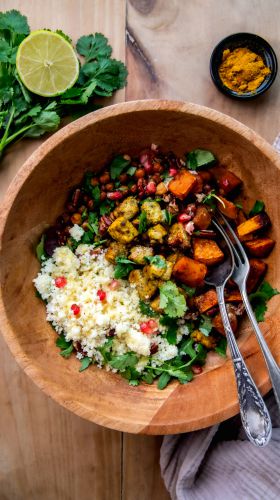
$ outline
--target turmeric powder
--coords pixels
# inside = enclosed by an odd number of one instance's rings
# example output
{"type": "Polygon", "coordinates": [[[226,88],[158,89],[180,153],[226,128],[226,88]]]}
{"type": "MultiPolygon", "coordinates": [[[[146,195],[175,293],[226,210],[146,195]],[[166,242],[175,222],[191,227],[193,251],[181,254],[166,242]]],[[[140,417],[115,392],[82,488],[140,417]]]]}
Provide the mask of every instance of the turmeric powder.
{"type": "Polygon", "coordinates": [[[237,48],[232,51],[229,49],[224,50],[223,53],[222,62],[219,68],[219,75],[224,85],[230,89],[238,93],[252,92],[258,88],[264,80],[271,72],[271,71],[265,64],[263,60],[259,55],[244,47],[245,48],[237,48]]]}

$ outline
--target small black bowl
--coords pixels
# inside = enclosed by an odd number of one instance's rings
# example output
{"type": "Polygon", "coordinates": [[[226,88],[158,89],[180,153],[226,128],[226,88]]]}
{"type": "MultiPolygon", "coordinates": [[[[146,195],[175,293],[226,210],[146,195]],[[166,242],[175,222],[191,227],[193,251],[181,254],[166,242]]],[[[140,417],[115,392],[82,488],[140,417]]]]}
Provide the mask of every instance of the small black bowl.
{"type": "Polygon", "coordinates": [[[237,99],[246,100],[254,98],[264,93],[269,89],[276,77],[278,67],[276,55],[274,51],[267,41],[257,35],[248,33],[236,33],[224,38],[213,50],[210,61],[210,73],[213,81],[219,90],[226,95],[237,99]],[[222,56],[225,49],[233,50],[240,47],[245,47],[249,49],[262,57],[267,67],[270,68],[271,72],[256,90],[250,92],[238,93],[230,89],[223,84],[219,75],[219,68],[222,61],[222,56]]]}

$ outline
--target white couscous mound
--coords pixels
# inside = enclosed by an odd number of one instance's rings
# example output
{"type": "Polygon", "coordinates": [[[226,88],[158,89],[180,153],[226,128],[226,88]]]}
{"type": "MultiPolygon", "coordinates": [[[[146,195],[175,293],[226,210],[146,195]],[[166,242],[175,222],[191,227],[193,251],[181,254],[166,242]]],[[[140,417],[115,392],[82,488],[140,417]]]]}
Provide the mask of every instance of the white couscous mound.
{"type": "Polygon", "coordinates": [[[140,372],[144,370],[151,356],[151,346],[156,345],[157,350],[152,356],[152,362],[155,367],[176,356],[178,352],[176,345],[171,345],[159,334],[165,332],[165,327],[158,324],[155,333],[148,335],[141,332],[140,324],[150,320],[142,314],[139,307],[139,297],[136,288],[126,280],[114,279],[114,266],[105,259],[105,251],[90,245],[80,244],[74,253],[66,246],[56,248],[52,257],[43,263],[41,270],[34,280],[35,287],[46,303],[47,321],[51,322],[58,334],[64,334],[66,341],[74,341],[74,345],[78,345],[77,358],[89,357],[100,366],[110,369],[110,365],[106,363],[99,349],[112,337],[112,353],[117,356],[130,352],[134,352],[139,359],[135,369],[140,372]]]}

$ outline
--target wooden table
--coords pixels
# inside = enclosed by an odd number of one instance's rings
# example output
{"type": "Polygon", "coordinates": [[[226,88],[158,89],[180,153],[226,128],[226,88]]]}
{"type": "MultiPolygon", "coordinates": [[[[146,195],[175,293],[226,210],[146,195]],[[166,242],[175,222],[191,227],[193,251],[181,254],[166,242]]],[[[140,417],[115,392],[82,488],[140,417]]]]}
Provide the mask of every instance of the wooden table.
{"type": "MultiPolygon", "coordinates": [[[[0,7],[3,11],[16,8],[27,15],[32,29],[45,27],[62,29],[76,40],[79,35],[100,31],[106,34],[114,48],[114,56],[127,62],[129,73],[128,87],[116,94],[114,101],[130,100],[142,98],[165,98],[187,100],[218,109],[238,119],[254,129],[271,142],[280,129],[279,114],[280,95],[278,78],[269,93],[253,102],[243,103],[235,102],[220,94],[211,82],[208,68],[211,49],[222,38],[228,34],[240,31],[256,32],[268,40],[280,56],[279,17],[279,5],[277,0],[258,1],[248,0],[208,0],[203,2],[196,0],[100,0],[1,0],[0,7]]],[[[169,498],[160,476],[159,453],[161,438],[129,435],[99,427],[81,419],[65,410],[49,399],[29,380],[13,359],[4,342],[0,337],[0,500],[87,500],[91,499],[162,500],[169,498]]],[[[1,165],[0,195],[2,196],[19,167],[41,141],[20,142],[8,151],[1,165]]]]}

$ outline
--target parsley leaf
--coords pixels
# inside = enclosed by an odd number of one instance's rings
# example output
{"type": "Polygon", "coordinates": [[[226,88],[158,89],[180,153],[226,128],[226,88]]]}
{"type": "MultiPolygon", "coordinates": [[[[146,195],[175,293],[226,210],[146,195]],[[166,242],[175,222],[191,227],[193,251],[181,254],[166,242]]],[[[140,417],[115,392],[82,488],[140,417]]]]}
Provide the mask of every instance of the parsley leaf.
{"type": "Polygon", "coordinates": [[[141,213],[139,217],[139,226],[138,230],[140,234],[144,233],[147,229],[147,215],[145,211],[141,211],[141,213]]]}
{"type": "Polygon", "coordinates": [[[257,200],[256,201],[254,205],[250,211],[249,214],[250,217],[256,215],[260,213],[265,210],[265,205],[263,201],[257,200]]]}
{"type": "Polygon", "coordinates": [[[81,365],[79,371],[80,372],[81,372],[88,368],[91,363],[92,365],[93,359],[87,356],[83,358],[79,361],[81,361],[81,365]]]}
{"type": "Polygon", "coordinates": [[[142,314],[151,317],[157,317],[158,315],[152,308],[150,305],[142,300],[140,300],[139,303],[139,307],[142,314]]]}
{"type": "Polygon", "coordinates": [[[115,157],[111,163],[110,167],[109,167],[112,180],[114,180],[118,178],[119,176],[123,171],[130,163],[130,160],[126,160],[122,155],[119,155],[115,157]]]}
{"type": "Polygon", "coordinates": [[[172,318],[181,317],[183,316],[187,309],[186,301],[184,296],[180,293],[177,286],[172,281],[168,281],[159,287],[160,293],[160,308],[164,310],[165,314],[172,318]]]}
{"type": "Polygon", "coordinates": [[[134,368],[138,361],[138,357],[133,352],[129,352],[122,355],[117,356],[113,357],[111,361],[109,363],[111,367],[120,371],[123,371],[128,368],[134,368]]]}
{"type": "Polygon", "coordinates": [[[212,329],[212,322],[210,317],[206,315],[202,314],[199,326],[199,331],[206,336],[208,336],[212,329]]]}
{"type": "Polygon", "coordinates": [[[133,270],[135,265],[137,265],[136,263],[124,257],[120,256],[116,258],[116,264],[114,273],[114,277],[117,279],[124,279],[128,277],[129,273],[133,270]]]}
{"type": "Polygon", "coordinates": [[[279,294],[280,292],[272,287],[268,282],[264,281],[260,286],[257,291],[249,295],[249,299],[255,314],[256,318],[258,322],[264,321],[265,312],[267,311],[267,302],[274,296],[279,294]]]}
{"type": "Polygon", "coordinates": [[[197,170],[198,168],[205,167],[209,167],[216,162],[216,159],[212,152],[211,152],[207,150],[199,149],[195,149],[187,154],[186,157],[186,161],[187,167],[191,170],[197,170]]]}

